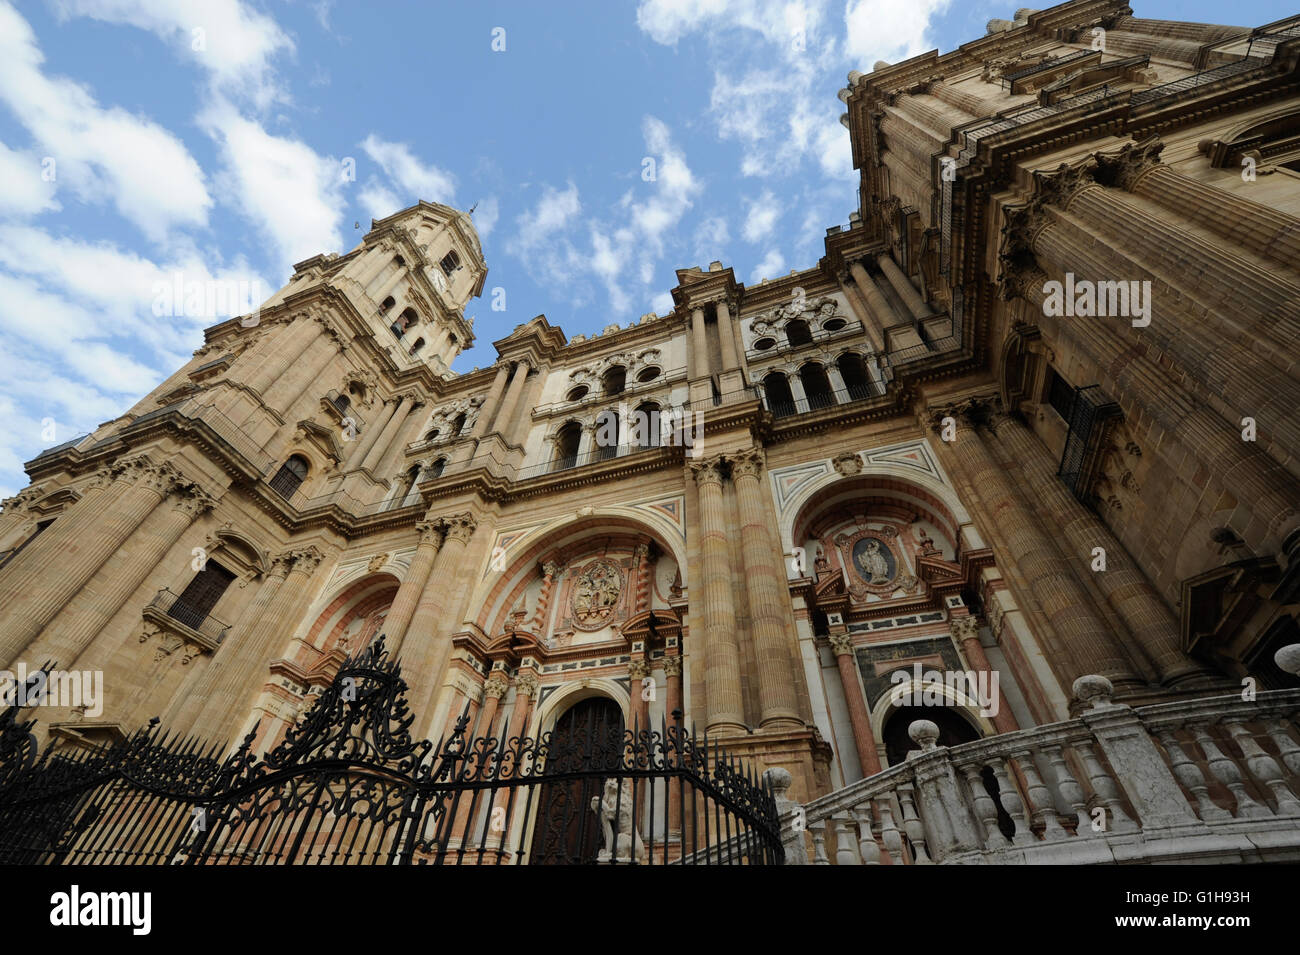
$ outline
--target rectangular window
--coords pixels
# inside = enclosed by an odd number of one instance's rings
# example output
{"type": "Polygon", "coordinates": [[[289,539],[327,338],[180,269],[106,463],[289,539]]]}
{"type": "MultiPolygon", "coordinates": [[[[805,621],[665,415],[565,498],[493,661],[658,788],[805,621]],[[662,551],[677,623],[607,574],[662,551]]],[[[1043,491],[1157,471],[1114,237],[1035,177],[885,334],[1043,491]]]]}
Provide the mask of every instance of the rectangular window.
{"type": "Polygon", "coordinates": [[[206,618],[219,599],[234,579],[235,574],[213,561],[208,561],[203,570],[198,573],[174,602],[168,614],[176,620],[193,628],[197,628],[206,618]]]}
{"type": "Polygon", "coordinates": [[[1046,401],[1067,423],[1070,419],[1070,414],[1075,392],[1074,388],[1053,369],[1049,367],[1047,371],[1046,392],[1046,401]]]}

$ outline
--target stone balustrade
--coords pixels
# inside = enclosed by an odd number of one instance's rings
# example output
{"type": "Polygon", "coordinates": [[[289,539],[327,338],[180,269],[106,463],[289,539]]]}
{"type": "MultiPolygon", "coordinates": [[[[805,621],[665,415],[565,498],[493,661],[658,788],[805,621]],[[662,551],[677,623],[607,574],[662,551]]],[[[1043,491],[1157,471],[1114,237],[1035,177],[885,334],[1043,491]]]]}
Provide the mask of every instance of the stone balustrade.
{"type": "Polygon", "coordinates": [[[913,722],[909,733],[922,748],[906,761],[800,807],[785,797],[790,775],[779,769],[768,771],[782,817],[786,864],[1072,864],[1282,861],[1300,861],[1300,690],[1262,691],[1251,700],[1235,694],[1133,708],[1112,702],[1110,682],[1099,676],[1084,676],[1074,683],[1075,696],[1088,705],[1077,718],[950,747],[937,746],[938,729],[926,719],[913,722]]]}

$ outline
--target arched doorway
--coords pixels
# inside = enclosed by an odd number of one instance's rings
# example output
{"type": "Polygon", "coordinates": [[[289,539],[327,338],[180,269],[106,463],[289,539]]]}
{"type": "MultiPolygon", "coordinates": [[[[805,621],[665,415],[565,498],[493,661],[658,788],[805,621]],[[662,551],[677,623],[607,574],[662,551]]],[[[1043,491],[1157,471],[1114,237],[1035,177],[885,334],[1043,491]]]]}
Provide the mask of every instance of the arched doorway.
{"type": "MultiPolygon", "coordinates": [[[[538,808],[528,862],[533,865],[566,865],[594,863],[603,844],[599,816],[591,807],[591,799],[602,794],[604,781],[596,776],[543,783],[539,793],[538,808]]],[[[565,774],[618,757],[609,752],[610,743],[620,739],[624,728],[622,711],[616,702],[606,697],[592,697],[578,702],[559,717],[552,732],[546,774],[565,774]]]]}

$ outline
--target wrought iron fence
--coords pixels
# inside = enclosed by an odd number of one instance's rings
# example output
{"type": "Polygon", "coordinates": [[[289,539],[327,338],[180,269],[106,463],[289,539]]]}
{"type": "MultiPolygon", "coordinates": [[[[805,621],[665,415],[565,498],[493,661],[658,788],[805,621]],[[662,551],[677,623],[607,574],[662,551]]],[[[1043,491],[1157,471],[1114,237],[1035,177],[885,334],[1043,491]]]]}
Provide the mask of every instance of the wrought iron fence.
{"type": "Polygon", "coordinates": [[[163,735],[156,721],[127,739],[98,750],[38,750],[32,720],[20,721],[16,707],[0,715],[0,863],[45,864],[629,864],[783,864],[777,805],[767,784],[706,738],[700,740],[677,721],[656,731],[588,723],[533,737],[468,736],[468,713],[440,743],[414,738],[399,662],[389,659],[380,637],[356,658],[350,657],[302,720],[263,756],[256,752],[254,730],[226,757],[224,747],[163,735]]]}

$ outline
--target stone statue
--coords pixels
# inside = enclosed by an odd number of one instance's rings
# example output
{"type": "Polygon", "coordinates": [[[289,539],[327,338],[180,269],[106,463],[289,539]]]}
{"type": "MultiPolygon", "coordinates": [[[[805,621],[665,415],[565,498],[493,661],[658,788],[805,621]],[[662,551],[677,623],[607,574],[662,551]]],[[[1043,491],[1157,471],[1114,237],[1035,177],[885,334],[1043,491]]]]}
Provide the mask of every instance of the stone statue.
{"type": "Polygon", "coordinates": [[[605,781],[603,795],[591,798],[591,809],[599,814],[604,834],[604,846],[597,855],[597,863],[606,863],[616,858],[619,863],[635,862],[642,863],[646,858],[646,852],[639,834],[632,825],[633,804],[631,780],[622,780],[620,797],[620,780],[610,778],[605,781]],[[617,814],[617,842],[614,833],[614,819],[617,814]]]}

